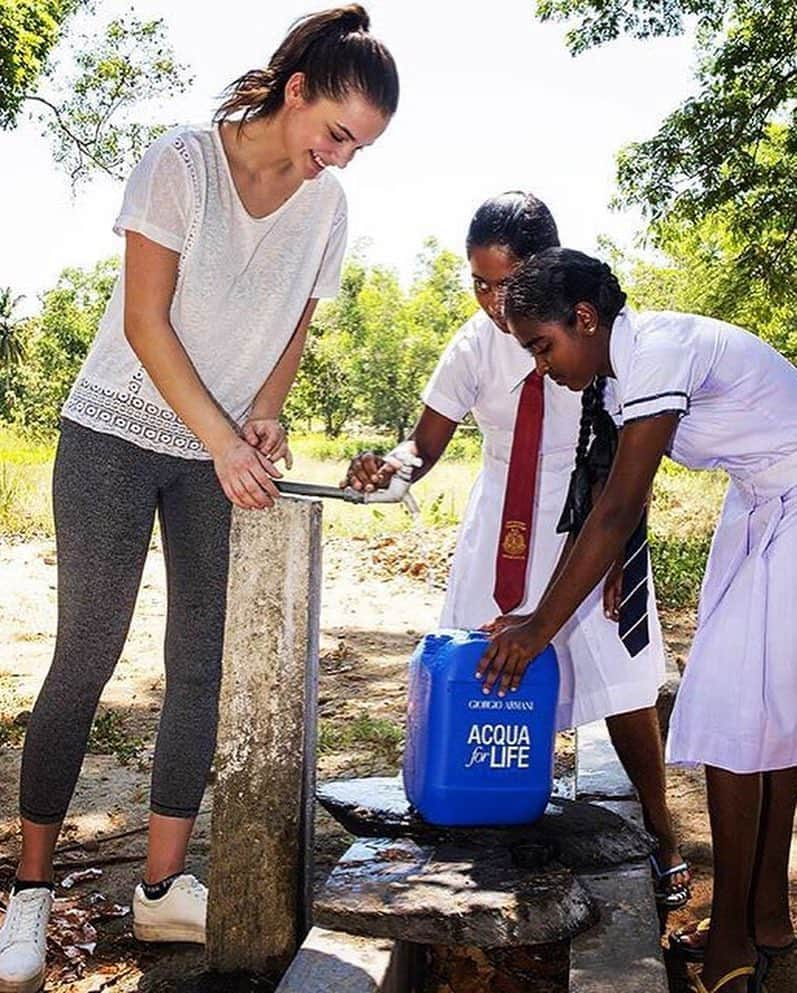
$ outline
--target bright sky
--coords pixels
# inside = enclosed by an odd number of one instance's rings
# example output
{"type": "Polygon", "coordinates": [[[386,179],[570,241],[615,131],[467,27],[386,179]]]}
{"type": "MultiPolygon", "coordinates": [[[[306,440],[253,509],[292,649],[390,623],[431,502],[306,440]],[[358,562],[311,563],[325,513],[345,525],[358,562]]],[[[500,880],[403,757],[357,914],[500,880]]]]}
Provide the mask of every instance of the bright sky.
{"type": "MultiPolygon", "coordinates": [[[[608,204],[614,190],[615,154],[624,143],[652,135],[662,117],[690,91],[690,39],[623,40],[573,59],[564,48],[564,27],[540,24],[533,16],[533,0],[495,0],[480,4],[449,0],[370,0],[373,31],[388,44],[399,66],[402,90],[399,112],[383,138],[340,174],[350,207],[350,245],[367,238],[369,262],[391,265],[408,281],[424,237],[434,234],[445,246],[461,252],[469,216],[484,198],[507,189],[530,189],[547,202],[556,216],[564,244],[594,251],[599,233],[629,245],[639,218],[610,212],[608,204]]],[[[0,283],[28,296],[21,314],[36,308],[36,294],[52,286],[65,265],[89,266],[122,248],[110,229],[121,199],[121,184],[97,178],[72,198],[67,177],[56,168],[36,124],[23,124],[11,133],[0,133],[0,231],[0,283]]],[[[190,63],[196,78],[191,91],[164,111],[161,119],[169,124],[209,119],[223,86],[247,69],[264,64],[295,18],[327,4],[322,0],[227,0],[222,4],[200,4],[193,0],[133,0],[139,17],[163,17],[179,60],[190,63]]],[[[106,0],[97,7],[102,21],[129,8],[130,1],[106,0]]]]}

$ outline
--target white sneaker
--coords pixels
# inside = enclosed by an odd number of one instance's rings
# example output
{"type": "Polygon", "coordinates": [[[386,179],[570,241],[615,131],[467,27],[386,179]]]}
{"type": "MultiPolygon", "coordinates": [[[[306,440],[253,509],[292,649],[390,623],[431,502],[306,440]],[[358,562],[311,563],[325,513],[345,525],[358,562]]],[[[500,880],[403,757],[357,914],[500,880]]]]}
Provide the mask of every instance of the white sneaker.
{"type": "Polygon", "coordinates": [[[156,899],[147,898],[140,883],[135,889],[133,901],[133,932],[137,940],[151,942],[191,942],[204,944],[207,906],[207,888],[192,875],[183,873],[174,880],[165,895],[156,899]]]}
{"type": "Polygon", "coordinates": [[[0,993],[36,993],[43,985],[45,973],[47,928],[53,900],[52,892],[43,886],[23,890],[10,896],[5,919],[0,931],[0,993]]]}

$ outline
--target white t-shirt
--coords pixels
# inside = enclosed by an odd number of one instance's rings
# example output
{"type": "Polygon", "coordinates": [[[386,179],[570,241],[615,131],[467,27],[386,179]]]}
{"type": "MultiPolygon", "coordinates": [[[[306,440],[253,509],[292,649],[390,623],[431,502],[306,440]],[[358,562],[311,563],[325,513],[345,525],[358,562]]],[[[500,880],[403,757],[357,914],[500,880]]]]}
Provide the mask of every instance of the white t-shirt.
{"type": "Polygon", "coordinates": [[[614,322],[610,340],[610,359],[616,378],[607,380],[606,406],[619,425],[668,411],[680,415],[669,452],[673,460],[694,469],[720,468],[741,481],[797,452],[797,370],[771,346],[745,330],[714,319],[675,312],[640,312],[625,307],[614,322]]]}
{"type": "MultiPolygon", "coordinates": [[[[149,148],[128,181],[114,232],[135,231],[180,254],[177,282],[170,308],[170,321],[208,391],[232,420],[240,424],[246,419],[254,397],[275,366],[295,330],[308,300],[337,294],[346,239],[346,201],[340,184],[328,171],[302,185],[283,205],[264,218],[254,218],[246,211],[236,191],[217,126],[178,127],[163,135],[149,148]]],[[[162,399],[123,333],[124,277],[120,274],[93,345],[64,406],[63,416],[93,429],[118,436],[156,452],[206,460],[210,453],[162,399]]]]}

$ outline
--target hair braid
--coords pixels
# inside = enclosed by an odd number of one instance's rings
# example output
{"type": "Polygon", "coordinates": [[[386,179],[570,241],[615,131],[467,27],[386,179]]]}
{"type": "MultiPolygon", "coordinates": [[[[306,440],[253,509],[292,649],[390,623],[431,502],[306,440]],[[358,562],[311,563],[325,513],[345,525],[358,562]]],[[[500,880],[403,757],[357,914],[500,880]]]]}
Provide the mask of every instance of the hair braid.
{"type": "Polygon", "coordinates": [[[596,480],[605,478],[604,463],[609,467],[613,456],[613,425],[604,408],[603,399],[606,382],[606,376],[598,376],[582,393],[582,406],[574,468],[571,475],[566,501],[556,531],[578,534],[592,508],[592,486],[596,480]],[[611,429],[606,425],[608,419],[611,429]]]}
{"type": "Polygon", "coordinates": [[[607,377],[599,376],[582,392],[582,406],[575,460],[576,465],[586,465],[590,444],[593,434],[597,434],[597,423],[599,415],[603,410],[603,396],[607,377]]]}

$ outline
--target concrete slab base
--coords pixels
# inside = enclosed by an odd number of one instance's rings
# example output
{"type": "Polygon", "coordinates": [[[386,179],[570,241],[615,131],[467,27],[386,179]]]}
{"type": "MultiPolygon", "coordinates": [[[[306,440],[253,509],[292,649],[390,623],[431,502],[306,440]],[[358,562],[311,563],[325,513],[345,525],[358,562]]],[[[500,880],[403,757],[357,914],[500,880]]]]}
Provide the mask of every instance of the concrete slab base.
{"type": "MultiPolygon", "coordinates": [[[[574,938],[571,943],[569,993],[668,993],[668,982],[660,943],[659,920],[653,893],[650,871],[646,862],[629,863],[606,872],[579,875],[580,879],[598,905],[601,917],[597,925],[574,938]]],[[[641,826],[642,812],[634,791],[616,755],[604,722],[595,722],[578,729],[576,759],[576,800],[587,799],[641,826]]]]}
{"type": "Polygon", "coordinates": [[[667,975],[661,952],[658,923],[649,872],[646,866],[641,865],[597,875],[581,876],[581,880],[599,905],[601,918],[597,925],[572,939],[569,992],[577,993],[668,993],[667,975]]]}
{"type": "Polygon", "coordinates": [[[634,788],[618,759],[610,738],[604,721],[595,721],[577,728],[576,789],[576,800],[631,800],[636,799],[634,788]]]}
{"type": "Polygon", "coordinates": [[[420,978],[418,949],[406,942],[359,937],[345,933],[314,927],[309,933],[274,993],[413,993],[420,978]]]}

